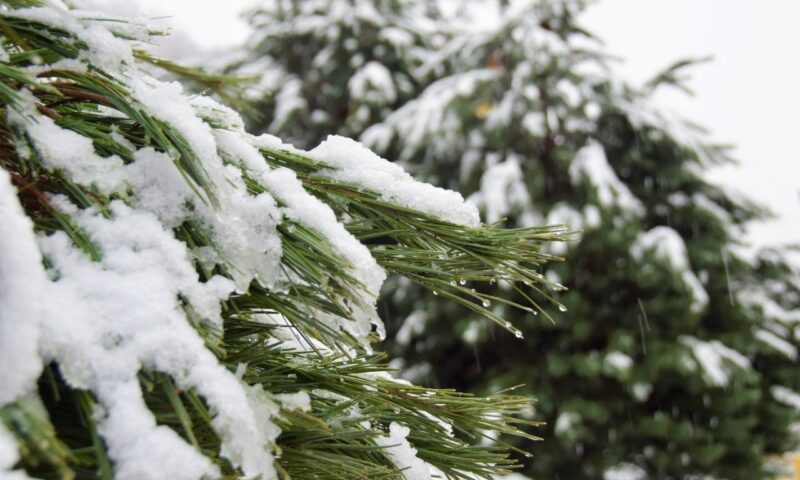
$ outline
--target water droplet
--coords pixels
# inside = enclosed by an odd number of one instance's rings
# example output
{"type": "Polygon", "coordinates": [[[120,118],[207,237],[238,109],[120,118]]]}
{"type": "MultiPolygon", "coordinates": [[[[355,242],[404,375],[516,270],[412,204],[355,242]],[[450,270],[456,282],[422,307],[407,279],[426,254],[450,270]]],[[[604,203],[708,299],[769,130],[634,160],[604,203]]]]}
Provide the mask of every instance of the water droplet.
{"type": "Polygon", "coordinates": [[[449,282],[451,286],[456,286],[456,282],[455,281],[451,281],[449,282]]]}
{"type": "Polygon", "coordinates": [[[507,328],[511,328],[513,326],[511,322],[507,321],[505,323],[505,327],[507,328]]]}
{"type": "Polygon", "coordinates": [[[436,296],[440,295],[439,294],[439,292],[435,290],[434,289],[433,294],[436,296]]]}
{"type": "Polygon", "coordinates": [[[461,280],[460,278],[458,283],[463,286],[464,284],[465,286],[467,282],[466,280],[462,278],[461,280]]]}
{"type": "Polygon", "coordinates": [[[567,310],[567,307],[565,305],[561,304],[559,304],[558,307],[559,311],[564,312],[568,311],[567,310]]]}
{"type": "Polygon", "coordinates": [[[522,339],[523,337],[523,333],[521,331],[517,330],[514,334],[515,334],[516,338],[522,339]]]}
{"type": "Polygon", "coordinates": [[[532,312],[534,316],[538,316],[538,311],[534,310],[532,312]]]}
{"type": "Polygon", "coordinates": [[[484,308],[488,308],[491,304],[490,300],[486,299],[484,299],[483,298],[482,305],[484,308]]]}

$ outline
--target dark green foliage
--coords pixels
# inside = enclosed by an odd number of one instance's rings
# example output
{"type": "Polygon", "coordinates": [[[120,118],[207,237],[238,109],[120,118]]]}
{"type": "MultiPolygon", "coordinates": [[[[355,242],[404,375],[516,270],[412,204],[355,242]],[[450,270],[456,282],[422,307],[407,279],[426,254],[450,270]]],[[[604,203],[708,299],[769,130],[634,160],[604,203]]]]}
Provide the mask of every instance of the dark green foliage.
{"type": "MultiPolygon", "coordinates": [[[[550,287],[570,289],[555,298],[569,309],[554,322],[498,303],[489,308],[521,329],[524,342],[452,303],[442,303],[402,278],[389,284],[384,305],[393,350],[409,379],[428,384],[488,393],[519,384],[538,398],[534,418],[547,422],[539,432],[545,442],[518,444],[536,455],[526,466],[534,478],[602,478],[603,472],[621,464],[635,464],[646,478],[685,478],[694,474],[734,479],[768,478],[767,458],[797,447],[790,426],[798,420],[797,412],[775,393],[778,386],[798,390],[796,348],[797,268],[774,252],[753,262],[741,248],[746,225],[767,215],[762,208],[705,180],[704,169],[730,160],[724,147],[710,143],[698,128],[649,107],[649,96],[661,85],[679,86],[689,61],[678,62],[639,90],[622,84],[607,67],[604,54],[577,22],[583,1],[541,2],[502,18],[496,29],[470,29],[468,2],[463,18],[435,17],[441,45],[419,42],[429,69],[378,57],[396,77],[422,70],[431,72],[395,110],[356,120],[348,113],[359,108],[331,109],[328,103],[345,99],[333,86],[346,85],[356,71],[340,56],[314,64],[292,78],[300,82],[299,95],[310,106],[295,115],[330,119],[301,133],[301,144],[314,144],[330,133],[362,134],[361,139],[388,158],[396,158],[422,178],[469,195],[485,209],[489,222],[499,221],[511,227],[536,223],[569,223],[583,230],[580,241],[570,245],[567,262],[546,267],[550,287]],[[614,178],[610,181],[594,170],[581,170],[583,155],[599,153],[614,178]],[[724,345],[744,355],[719,357],[722,380],[697,348],[725,352],[724,345]],[[788,354],[764,341],[764,329],[790,343],[788,354]],[[669,254],[670,238],[685,246],[687,266],[669,254]],[[704,302],[687,276],[697,278],[709,298],[704,302]],[[642,244],[646,232],[666,234],[652,245],[642,244]],[[630,359],[630,367],[619,368],[620,354],[630,359]],[[499,208],[492,194],[507,200],[499,208]],[[767,297],[781,308],[767,308],[767,297]],[[507,182],[491,183],[493,178],[510,178],[507,182]]],[[[256,44],[253,63],[269,61],[291,70],[292,40],[270,34],[270,26],[284,33],[304,13],[289,9],[271,17],[265,9],[260,35],[273,38],[269,46],[256,44]]],[[[343,30],[325,37],[326,49],[368,51],[375,45],[369,34],[343,30]]],[[[475,286],[482,294],[525,302],[515,290],[501,284],[475,286]]],[[[384,15],[401,26],[411,7],[384,15]]],[[[346,11],[348,2],[322,2],[346,11]]],[[[385,2],[366,2],[381,10],[385,2]]]]}

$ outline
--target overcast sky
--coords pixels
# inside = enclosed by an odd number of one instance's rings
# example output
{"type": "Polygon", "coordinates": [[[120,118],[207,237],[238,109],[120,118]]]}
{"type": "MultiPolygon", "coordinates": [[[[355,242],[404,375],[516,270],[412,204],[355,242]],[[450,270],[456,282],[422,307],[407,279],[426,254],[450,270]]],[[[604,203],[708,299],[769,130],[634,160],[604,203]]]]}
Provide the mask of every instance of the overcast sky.
{"type": "MultiPolygon", "coordinates": [[[[616,67],[623,76],[633,82],[642,82],[678,58],[714,56],[714,61],[693,68],[691,86],[697,95],[691,98],[681,93],[665,90],[656,98],[658,104],[709,128],[712,140],[736,145],[734,154],[741,164],[712,171],[711,178],[766,205],[779,215],[779,219],[750,227],[750,239],[760,245],[800,241],[800,58],[800,3],[796,0],[601,0],[586,11],[582,22],[604,40],[609,51],[625,59],[616,67]]],[[[202,0],[87,0],[94,3],[113,4],[123,10],[142,9],[151,16],[172,16],[159,21],[172,25],[178,38],[186,36],[200,48],[235,45],[247,36],[246,26],[237,14],[258,0],[227,0],[223,2],[202,0]]]]}
{"type": "Polygon", "coordinates": [[[741,164],[712,172],[712,178],[725,185],[730,186],[765,204],[781,216],[780,220],[752,226],[750,234],[753,241],[761,245],[779,242],[800,243],[800,2],[792,0],[602,0],[590,8],[583,18],[584,23],[604,40],[607,48],[625,59],[618,69],[629,80],[641,82],[677,58],[713,55],[712,62],[693,67],[690,85],[695,92],[694,97],[667,90],[657,98],[659,104],[709,128],[712,140],[735,145],[734,155],[741,164]]]}

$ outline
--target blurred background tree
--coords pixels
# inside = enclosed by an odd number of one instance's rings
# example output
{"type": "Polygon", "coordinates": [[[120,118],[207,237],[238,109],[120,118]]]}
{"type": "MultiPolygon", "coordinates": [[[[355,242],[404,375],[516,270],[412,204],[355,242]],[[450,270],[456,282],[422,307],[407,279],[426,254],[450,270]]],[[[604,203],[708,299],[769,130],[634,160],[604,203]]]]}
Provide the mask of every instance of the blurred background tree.
{"type": "MultiPolygon", "coordinates": [[[[769,214],[764,209],[705,180],[705,169],[730,161],[725,147],[710,143],[700,128],[652,108],[647,100],[656,88],[682,87],[679,72],[692,61],[678,62],[641,87],[626,86],[612,71],[598,42],[577,23],[585,1],[560,1],[488,6],[484,3],[366,1],[272,2],[252,16],[257,31],[250,59],[241,59],[235,67],[246,72],[261,68],[265,110],[252,123],[267,131],[286,135],[303,146],[315,144],[332,132],[355,136],[425,180],[463,192],[482,208],[488,221],[514,226],[564,222],[582,231],[581,240],[569,246],[569,260],[541,272],[569,314],[554,322],[535,309],[523,315],[498,302],[488,306],[523,329],[523,342],[457,305],[439,303],[405,280],[395,279],[384,307],[396,362],[409,380],[488,393],[519,384],[539,398],[533,417],[547,421],[542,443],[520,445],[535,454],[527,472],[541,478],[597,478],[627,471],[634,478],[677,478],[700,474],[745,480],[769,475],[764,458],[796,447],[791,425],[797,421],[798,271],[781,251],[763,252],[752,260],[743,247],[744,225],[769,214]]],[[[523,294],[502,283],[482,293],[524,301],[523,294]]]]}

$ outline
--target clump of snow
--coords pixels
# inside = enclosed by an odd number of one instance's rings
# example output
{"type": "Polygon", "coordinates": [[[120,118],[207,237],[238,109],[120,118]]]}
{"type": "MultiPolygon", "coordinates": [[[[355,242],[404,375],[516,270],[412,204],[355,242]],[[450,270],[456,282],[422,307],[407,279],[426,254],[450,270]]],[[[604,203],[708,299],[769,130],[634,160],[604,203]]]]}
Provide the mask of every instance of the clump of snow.
{"type": "MultiPolygon", "coordinates": [[[[89,18],[82,18],[74,13],[58,6],[55,1],[48,6],[27,8],[20,8],[4,11],[5,16],[20,18],[44,24],[58,29],[65,30],[80,39],[88,48],[80,51],[79,61],[110,72],[116,72],[125,65],[131,65],[135,62],[131,42],[117,38],[106,25],[114,25],[114,21],[95,21],[96,16],[89,18]]],[[[135,28],[135,24],[128,22],[130,28],[135,28]]],[[[107,20],[113,18],[100,14],[107,20]]],[[[68,60],[64,63],[75,65],[68,60]]],[[[148,36],[142,32],[143,38],[148,36]]],[[[83,70],[79,66],[76,70],[83,70]]]]}
{"type": "Polygon", "coordinates": [[[253,178],[257,179],[282,203],[281,214],[322,234],[343,257],[350,262],[354,275],[365,287],[365,294],[354,310],[356,324],[336,318],[326,317],[358,338],[365,341],[374,324],[380,335],[384,334],[383,324],[373,307],[386,276],[385,271],[379,266],[366,247],[345,229],[329,206],[307,192],[292,170],[285,168],[270,169],[256,147],[279,149],[285,148],[278,139],[269,136],[254,137],[241,131],[225,130],[215,130],[214,135],[219,149],[230,159],[248,170],[253,178]]]}
{"type": "Polygon", "coordinates": [[[768,292],[757,289],[749,289],[738,292],[737,299],[745,305],[761,310],[766,318],[772,319],[785,325],[794,325],[800,323],[800,309],[786,309],[776,301],[768,292]]]}
{"type": "Polygon", "coordinates": [[[621,352],[617,351],[609,352],[604,359],[604,365],[608,365],[608,367],[616,371],[625,372],[629,370],[633,365],[633,361],[631,357],[621,352]]]}
{"type": "Polygon", "coordinates": [[[481,178],[480,190],[470,197],[469,201],[485,209],[487,222],[493,224],[516,208],[524,208],[530,204],[530,196],[524,178],[519,159],[515,156],[509,156],[505,161],[491,163],[481,178]]]}
{"type": "Polygon", "coordinates": [[[798,352],[796,347],[784,339],[769,330],[763,329],[758,329],[755,333],[756,338],[779,352],[780,352],[790,359],[795,361],[798,357],[798,352]]]}
{"type": "MultiPolygon", "coordinates": [[[[42,321],[48,335],[42,339],[41,348],[46,358],[56,360],[67,382],[74,387],[90,389],[96,394],[105,412],[98,425],[115,463],[115,474],[121,478],[196,478],[216,475],[217,468],[170,430],[158,426],[144,403],[137,378],[138,371],[143,368],[169,373],[182,388],[194,388],[205,398],[215,415],[212,424],[222,440],[222,454],[250,475],[273,476],[274,470],[268,447],[280,431],[274,425],[266,429],[256,413],[277,408],[253,400],[244,385],[217,361],[187,320],[178,299],[182,296],[198,311],[208,316],[219,316],[219,301],[227,296],[234,287],[231,281],[218,276],[205,283],[199,282],[185,245],[164,229],[152,213],[133,210],[118,201],[111,204],[112,217],[107,219],[90,210],[79,211],[62,199],[56,199],[60,209],[71,216],[101,251],[102,261],[93,262],[60,232],[39,240],[43,253],[52,263],[57,279],[51,285],[52,304],[48,303],[42,321]]],[[[208,318],[210,322],[220,324],[220,318],[208,318]]]]}
{"type": "Polygon", "coordinates": [[[406,317],[402,325],[395,335],[395,341],[402,346],[408,345],[414,337],[424,332],[428,318],[427,312],[420,310],[416,310],[406,317]]]}
{"type": "Polygon", "coordinates": [[[379,105],[390,104],[397,99],[397,94],[394,83],[392,79],[391,72],[382,64],[374,61],[370,61],[360,68],[350,79],[348,83],[348,88],[352,99],[366,103],[379,105]]]}
{"type": "Polygon", "coordinates": [[[694,356],[696,362],[702,369],[704,378],[711,384],[715,386],[723,387],[729,384],[732,370],[730,365],[746,370],[751,368],[751,364],[747,357],[716,340],[708,342],[700,340],[691,336],[680,336],[679,341],[690,348],[694,356]]]}
{"type": "Polygon", "coordinates": [[[310,155],[329,164],[332,168],[321,171],[322,175],[328,178],[378,192],[384,200],[429,214],[434,217],[460,225],[472,227],[479,225],[480,221],[477,209],[474,205],[467,203],[459,193],[439,188],[415,180],[398,165],[387,161],[354,140],[339,136],[333,135],[309,152],[310,155]]]}
{"type": "MultiPolygon", "coordinates": [[[[46,295],[47,279],[33,232],[33,224],[25,214],[18,200],[9,175],[4,169],[0,168],[0,216],[3,220],[4,234],[0,235],[0,364],[14,368],[4,368],[0,385],[0,406],[10,403],[33,389],[43,365],[38,353],[38,346],[41,334],[39,320],[42,314],[41,297],[46,295]]],[[[0,472],[5,466],[0,462],[0,472]]]]}
{"type": "Polygon", "coordinates": [[[307,411],[311,411],[311,399],[307,392],[303,391],[299,391],[291,394],[280,394],[276,395],[277,399],[280,401],[282,408],[288,411],[294,410],[307,411]]]}
{"type": "Polygon", "coordinates": [[[771,393],[774,398],[779,401],[800,411],[800,394],[786,387],[777,385],[771,388],[771,393]]]}
{"type": "Polygon", "coordinates": [[[652,392],[653,388],[652,384],[640,382],[637,382],[632,385],[632,393],[635,399],[640,402],[643,402],[647,400],[652,392]]]}
{"type": "Polygon", "coordinates": [[[569,172],[573,185],[581,185],[584,179],[595,187],[598,200],[603,207],[618,206],[624,210],[639,215],[644,214],[644,208],[640,200],[633,195],[628,188],[617,176],[607,161],[604,150],[601,144],[594,140],[590,140],[584,147],[577,152],[575,158],[569,168],[569,172]]]}
{"type": "Polygon", "coordinates": [[[19,453],[17,444],[13,435],[6,428],[4,424],[0,421],[0,478],[7,480],[28,480],[31,478],[23,471],[17,470],[13,470],[14,465],[19,461],[19,453]]]}
{"type": "Polygon", "coordinates": [[[291,119],[293,114],[298,111],[302,111],[308,108],[308,105],[302,94],[302,83],[297,78],[290,78],[282,81],[282,86],[277,96],[275,104],[275,111],[272,122],[269,127],[269,131],[275,131],[280,129],[291,119]]]}
{"type": "Polygon", "coordinates": [[[701,283],[691,269],[685,244],[681,236],[674,229],[664,226],[659,226],[640,234],[631,247],[631,255],[638,260],[642,260],[646,252],[653,252],[656,256],[665,260],[680,275],[683,282],[690,290],[693,298],[691,309],[694,313],[700,312],[708,303],[708,295],[701,283]]]}
{"type": "Polygon", "coordinates": [[[646,471],[637,465],[629,463],[623,463],[606,470],[603,474],[603,480],[644,480],[648,478],[648,475],[646,471]]]}
{"type": "Polygon", "coordinates": [[[59,127],[53,120],[43,115],[32,115],[31,112],[35,111],[35,100],[30,92],[22,91],[24,105],[17,109],[8,109],[8,124],[24,129],[27,133],[44,167],[54,170],[62,170],[76,183],[88,186],[96,185],[103,193],[119,192],[123,186],[122,161],[117,155],[102,159],[96,154],[91,140],[70,130],[59,127]]]}
{"type": "MultiPolygon", "coordinates": [[[[551,225],[563,225],[571,230],[576,231],[581,230],[584,225],[584,215],[565,202],[558,202],[549,211],[546,218],[546,224],[551,225]]],[[[553,242],[549,247],[553,254],[560,255],[564,255],[567,251],[569,247],[569,243],[565,242],[553,242]]],[[[596,220],[592,217],[596,212],[585,207],[584,212],[589,215],[588,221],[596,220]]]]}
{"type": "Polygon", "coordinates": [[[581,423],[582,419],[581,415],[575,412],[564,412],[559,415],[554,426],[554,432],[556,436],[563,436],[572,431],[577,424],[581,423]]]}
{"type": "Polygon", "coordinates": [[[430,470],[428,465],[416,456],[416,450],[409,443],[407,439],[410,429],[395,422],[391,422],[388,436],[376,437],[375,441],[380,446],[384,447],[384,451],[393,462],[397,468],[402,470],[403,477],[408,480],[425,480],[431,478],[430,470]]]}

